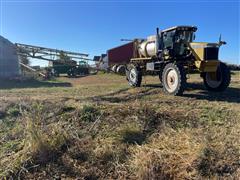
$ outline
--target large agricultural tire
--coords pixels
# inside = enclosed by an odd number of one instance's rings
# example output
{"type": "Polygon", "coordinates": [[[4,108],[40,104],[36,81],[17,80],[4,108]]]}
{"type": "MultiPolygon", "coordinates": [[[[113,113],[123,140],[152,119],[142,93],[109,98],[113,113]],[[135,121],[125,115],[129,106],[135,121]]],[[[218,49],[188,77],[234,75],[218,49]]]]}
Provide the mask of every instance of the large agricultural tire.
{"type": "Polygon", "coordinates": [[[140,68],[141,67],[135,66],[137,65],[130,64],[126,69],[126,77],[128,81],[130,86],[136,87],[140,87],[141,86],[142,78],[142,72],[140,68]]]}
{"type": "MultiPolygon", "coordinates": [[[[220,62],[220,63],[217,70],[215,80],[211,78],[211,73],[203,73],[203,81],[205,86],[208,91],[221,92],[225,90],[229,85],[231,80],[231,74],[229,69],[225,63],[220,62]]],[[[213,76],[215,74],[214,72],[213,76]]]]}
{"type": "Polygon", "coordinates": [[[176,96],[181,95],[182,95],[186,87],[186,74],[183,66],[179,64],[168,63],[164,68],[162,74],[162,79],[163,89],[165,93],[176,96]]]}
{"type": "Polygon", "coordinates": [[[68,77],[72,78],[76,77],[77,73],[75,68],[72,68],[67,72],[68,76],[68,77]]]}
{"type": "Polygon", "coordinates": [[[126,73],[126,69],[124,65],[121,65],[117,67],[116,72],[121,75],[127,74],[126,73]]]}

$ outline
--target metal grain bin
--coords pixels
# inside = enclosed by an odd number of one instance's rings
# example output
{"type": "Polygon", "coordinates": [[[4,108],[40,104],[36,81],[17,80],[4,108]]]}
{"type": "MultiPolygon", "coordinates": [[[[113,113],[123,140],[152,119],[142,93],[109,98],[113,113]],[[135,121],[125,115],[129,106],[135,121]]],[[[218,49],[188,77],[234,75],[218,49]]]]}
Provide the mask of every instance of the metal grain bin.
{"type": "Polygon", "coordinates": [[[0,78],[10,78],[15,77],[20,75],[20,71],[19,62],[16,50],[15,45],[8,40],[1,36],[0,37],[0,78]]]}

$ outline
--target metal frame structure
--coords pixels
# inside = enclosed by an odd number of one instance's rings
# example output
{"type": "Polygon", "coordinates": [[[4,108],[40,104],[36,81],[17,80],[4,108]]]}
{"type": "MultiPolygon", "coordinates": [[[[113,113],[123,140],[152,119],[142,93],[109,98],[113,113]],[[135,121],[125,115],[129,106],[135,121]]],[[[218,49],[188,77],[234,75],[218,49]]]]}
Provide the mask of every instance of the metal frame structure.
{"type": "Polygon", "coordinates": [[[32,58],[41,59],[39,60],[53,61],[58,59],[56,57],[60,55],[60,53],[63,53],[73,60],[77,61],[82,60],[92,61],[92,59],[86,58],[90,55],[89,54],[74,52],[49,48],[38,46],[29,45],[25,44],[15,43],[17,51],[17,54],[20,56],[24,56],[32,58]]]}

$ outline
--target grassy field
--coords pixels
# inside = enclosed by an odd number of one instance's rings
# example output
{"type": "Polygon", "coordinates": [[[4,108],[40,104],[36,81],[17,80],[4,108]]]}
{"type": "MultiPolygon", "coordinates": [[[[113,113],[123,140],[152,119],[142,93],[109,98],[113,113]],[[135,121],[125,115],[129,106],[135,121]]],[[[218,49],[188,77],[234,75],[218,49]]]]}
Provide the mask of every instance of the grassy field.
{"type": "Polygon", "coordinates": [[[205,90],[198,75],[191,75],[188,87],[183,96],[175,97],[164,94],[157,77],[146,76],[143,80],[142,88],[130,88],[127,83],[125,77],[112,74],[101,74],[85,77],[71,79],[63,77],[53,81],[0,81],[0,177],[28,179],[153,179],[240,179],[240,72],[235,72],[232,76],[232,82],[228,90],[222,93],[210,93],[205,90]]]}

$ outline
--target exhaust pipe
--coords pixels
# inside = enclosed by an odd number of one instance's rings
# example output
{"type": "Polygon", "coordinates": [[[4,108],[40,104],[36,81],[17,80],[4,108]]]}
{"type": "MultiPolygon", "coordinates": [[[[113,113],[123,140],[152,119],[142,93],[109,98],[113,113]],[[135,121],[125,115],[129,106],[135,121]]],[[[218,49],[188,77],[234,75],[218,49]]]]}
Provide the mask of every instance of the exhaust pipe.
{"type": "Polygon", "coordinates": [[[158,55],[159,45],[159,37],[160,39],[159,34],[159,28],[157,28],[156,31],[156,39],[155,44],[156,42],[155,46],[156,48],[155,50],[156,52],[155,51],[156,55],[158,55]]]}

